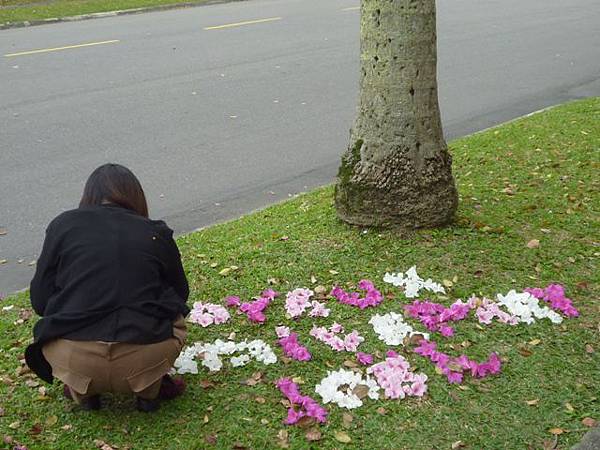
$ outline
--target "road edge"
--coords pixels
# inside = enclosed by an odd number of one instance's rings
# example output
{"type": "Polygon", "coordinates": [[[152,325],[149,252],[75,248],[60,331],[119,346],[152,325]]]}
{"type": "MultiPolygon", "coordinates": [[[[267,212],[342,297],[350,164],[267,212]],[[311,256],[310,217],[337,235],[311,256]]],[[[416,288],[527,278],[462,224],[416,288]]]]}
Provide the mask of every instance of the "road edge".
{"type": "Polygon", "coordinates": [[[16,22],[9,22],[0,24],[0,30],[19,28],[59,23],[80,21],[127,15],[139,14],[149,12],[167,11],[168,10],[198,7],[220,4],[234,2],[241,2],[249,0],[211,0],[202,3],[194,2],[182,2],[166,5],[162,5],[111,11],[85,14],[73,16],[16,22]]]}

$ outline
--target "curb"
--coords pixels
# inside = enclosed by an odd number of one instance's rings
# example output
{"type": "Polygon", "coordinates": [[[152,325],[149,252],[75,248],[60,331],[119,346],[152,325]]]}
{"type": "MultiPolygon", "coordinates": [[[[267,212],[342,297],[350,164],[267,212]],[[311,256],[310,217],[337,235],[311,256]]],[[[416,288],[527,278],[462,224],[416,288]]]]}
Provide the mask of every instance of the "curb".
{"type": "Polygon", "coordinates": [[[170,10],[213,5],[234,2],[242,2],[248,0],[210,0],[202,3],[196,2],[185,2],[166,5],[162,5],[129,9],[103,12],[94,13],[56,18],[52,18],[36,20],[0,24],[0,30],[19,28],[57,23],[81,21],[86,20],[103,18],[144,13],[149,12],[154,12],[170,10]]]}

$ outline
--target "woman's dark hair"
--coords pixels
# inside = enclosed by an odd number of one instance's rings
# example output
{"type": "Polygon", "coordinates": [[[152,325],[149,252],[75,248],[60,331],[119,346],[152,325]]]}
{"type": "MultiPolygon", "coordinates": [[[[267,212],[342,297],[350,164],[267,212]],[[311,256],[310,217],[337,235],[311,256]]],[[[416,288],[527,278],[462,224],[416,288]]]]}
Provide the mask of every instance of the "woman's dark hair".
{"type": "Polygon", "coordinates": [[[79,206],[96,206],[106,203],[113,203],[133,211],[144,217],[148,217],[148,208],[144,192],[140,183],[136,176],[127,168],[121,165],[109,163],[101,166],[94,170],[87,181],[84,190],[79,206]]]}

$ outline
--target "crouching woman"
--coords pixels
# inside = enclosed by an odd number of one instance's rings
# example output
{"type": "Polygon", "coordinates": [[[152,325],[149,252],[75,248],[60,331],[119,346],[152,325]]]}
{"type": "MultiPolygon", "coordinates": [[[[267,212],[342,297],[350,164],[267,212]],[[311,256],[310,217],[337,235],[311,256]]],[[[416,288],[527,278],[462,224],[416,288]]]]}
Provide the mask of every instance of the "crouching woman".
{"type": "Polygon", "coordinates": [[[172,230],[163,222],[149,219],[146,199],[139,181],[131,171],[121,165],[107,164],[95,169],[86,183],[79,208],[62,213],[50,223],[30,290],[31,304],[40,318],[34,328],[34,342],[26,350],[26,363],[42,379],[50,383],[57,378],[65,384],[63,393],[86,409],[101,408],[100,393],[134,393],[137,409],[148,412],[158,409],[161,400],[173,398],[183,391],[183,385],[167,375],[185,342],[186,334],[184,318],[187,314],[188,285],[172,230]]]}

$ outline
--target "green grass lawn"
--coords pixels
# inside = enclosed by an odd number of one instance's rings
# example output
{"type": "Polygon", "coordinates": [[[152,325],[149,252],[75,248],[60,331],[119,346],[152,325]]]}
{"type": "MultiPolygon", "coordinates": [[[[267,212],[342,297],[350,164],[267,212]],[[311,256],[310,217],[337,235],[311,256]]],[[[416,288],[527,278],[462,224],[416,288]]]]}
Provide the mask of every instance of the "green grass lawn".
{"type": "Polygon", "coordinates": [[[166,5],[171,5],[180,3],[201,4],[210,2],[210,0],[183,0],[179,1],[175,0],[44,0],[37,1],[27,0],[0,0],[0,24],[57,18],[93,13],[166,5]]]}
{"type": "Polygon", "coordinates": [[[328,326],[334,319],[367,337],[360,350],[373,353],[387,350],[367,323],[372,314],[401,310],[406,300],[395,288],[380,281],[385,272],[417,266],[420,274],[438,281],[456,279],[445,303],[477,292],[491,297],[500,292],[560,281],[582,315],[556,326],[545,320],[532,325],[479,327],[474,316],[457,324],[454,338],[434,337],[444,351],[456,355],[463,351],[471,358],[481,359],[496,350],[505,362],[501,375],[477,381],[468,378],[462,386],[450,385],[423,358],[397,347],[416,369],[429,375],[429,392],[422,400],[367,401],[363,407],[350,412],[353,420],[343,422],[343,410],[331,405],[329,422],[321,428],[322,440],[308,443],[303,429],[282,425],[286,412],[274,383],[281,376],[300,377],[302,391],[320,400],[313,390],[329,368],[341,368],[350,354],[336,353],[307,335],[314,321],[306,316],[295,322],[285,319],[281,298],[268,308],[265,326],[249,325],[244,316],[236,316],[226,325],[204,329],[192,324],[189,341],[211,341],[235,331],[238,339],[259,337],[269,342],[280,356],[273,327],[289,324],[313,354],[313,361],[264,366],[256,363],[214,374],[185,375],[189,387],[185,397],[166,404],[153,416],[134,412],[132,399],[108,398],[109,407],[94,413],[83,412],[61,397],[62,386],[51,386],[43,397],[35,384],[19,374],[20,361],[35,318],[15,325],[20,315],[27,317],[27,294],[4,300],[3,305],[16,304],[12,311],[0,312],[0,431],[32,449],[68,449],[93,448],[96,439],[123,449],[277,448],[281,429],[288,433],[289,448],[448,449],[459,440],[469,449],[540,449],[555,442],[550,430],[557,429],[557,448],[565,449],[576,443],[587,429],[584,418],[600,419],[600,317],[598,261],[600,254],[599,194],[600,144],[600,98],[570,104],[451,143],[461,200],[455,226],[408,235],[352,228],[336,220],[330,186],[242,218],[178,238],[192,290],[191,300],[220,300],[228,295],[255,296],[271,282],[280,293],[300,286],[350,285],[369,277],[390,297],[379,307],[362,311],[330,301],[332,317],[315,321],[328,326]],[[253,386],[242,383],[260,370],[262,381],[253,386]],[[334,436],[342,430],[352,439],[348,444],[339,443],[334,436]],[[231,265],[240,268],[224,276],[218,273],[231,265]],[[532,238],[541,241],[538,249],[525,246],[532,238]]]}

